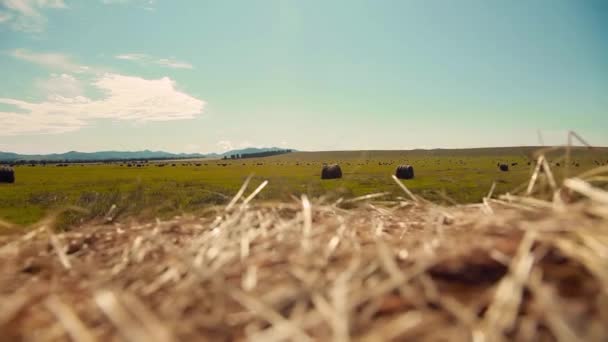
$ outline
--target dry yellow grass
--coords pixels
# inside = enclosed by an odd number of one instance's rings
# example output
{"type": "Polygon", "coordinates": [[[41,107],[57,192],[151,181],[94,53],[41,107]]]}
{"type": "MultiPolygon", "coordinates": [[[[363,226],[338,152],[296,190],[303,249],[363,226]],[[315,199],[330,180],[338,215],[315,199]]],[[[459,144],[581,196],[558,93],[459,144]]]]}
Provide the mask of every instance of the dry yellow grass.
{"type": "Polygon", "coordinates": [[[608,337],[608,193],[590,184],[604,180],[605,167],[555,185],[550,173],[537,169],[524,193],[494,197],[491,191],[481,204],[447,207],[439,206],[418,197],[397,181],[405,192],[401,202],[381,202],[381,194],[333,203],[301,197],[287,203],[256,203],[255,196],[265,183],[246,197],[245,185],[228,207],[212,207],[199,217],[178,217],[163,222],[97,224],[58,234],[52,231],[51,219],[40,223],[36,229],[24,235],[2,237],[0,251],[0,335],[5,340],[151,341],[230,340],[278,341],[283,340],[331,340],[526,341],[606,341],[608,337]]]}

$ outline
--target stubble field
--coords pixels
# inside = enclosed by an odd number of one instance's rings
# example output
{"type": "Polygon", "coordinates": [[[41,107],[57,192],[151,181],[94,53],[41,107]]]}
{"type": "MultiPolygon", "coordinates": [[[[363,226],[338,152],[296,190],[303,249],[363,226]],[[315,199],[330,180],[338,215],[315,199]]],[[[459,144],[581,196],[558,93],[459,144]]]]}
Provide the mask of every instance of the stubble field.
{"type": "MultiPolygon", "coordinates": [[[[415,193],[432,201],[446,204],[479,202],[495,182],[495,193],[516,192],[526,184],[534,167],[533,154],[537,147],[448,150],[309,152],[297,152],[265,158],[233,160],[167,161],[128,166],[129,162],[110,164],[70,164],[62,168],[52,164],[44,166],[19,166],[15,169],[17,180],[15,184],[0,184],[0,219],[22,227],[35,222],[54,211],[74,205],[87,211],[64,213],[60,224],[65,226],[108,217],[165,218],[185,212],[195,212],[210,205],[227,203],[248,176],[253,175],[252,186],[257,186],[268,179],[268,186],[260,195],[260,199],[287,201],[304,193],[311,198],[324,197],[329,201],[385,192],[384,199],[393,200],[403,195],[390,177],[399,164],[412,164],[415,170],[415,179],[404,182],[415,193]],[[320,171],[324,163],[338,163],[342,166],[343,178],[336,180],[320,180],[320,171]],[[509,172],[500,172],[496,163],[509,164],[509,172]]],[[[574,150],[568,171],[573,175],[607,163],[608,149],[574,150]]],[[[561,179],[566,169],[562,150],[547,155],[556,178],[561,179]]]]}

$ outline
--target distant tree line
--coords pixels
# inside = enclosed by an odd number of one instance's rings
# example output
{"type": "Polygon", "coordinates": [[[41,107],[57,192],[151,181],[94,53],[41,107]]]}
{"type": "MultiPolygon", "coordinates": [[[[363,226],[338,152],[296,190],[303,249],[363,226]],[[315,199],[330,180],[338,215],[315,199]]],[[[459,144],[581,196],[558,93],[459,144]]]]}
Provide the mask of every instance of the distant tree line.
{"type": "Polygon", "coordinates": [[[0,160],[0,165],[9,165],[14,166],[25,165],[29,165],[33,166],[38,165],[44,166],[48,164],[66,164],[99,163],[107,164],[122,163],[138,163],[147,163],[150,161],[175,160],[186,159],[191,159],[190,157],[186,157],[182,158],[178,157],[157,157],[153,158],[127,158],[105,159],[94,159],[72,160],[4,160],[0,160]]]}
{"type": "Polygon", "coordinates": [[[285,154],[290,153],[294,150],[288,149],[284,149],[286,150],[275,150],[262,152],[248,153],[237,154],[233,154],[229,156],[224,156],[223,159],[225,160],[230,159],[234,160],[235,159],[241,159],[254,158],[267,157],[271,156],[285,154]]]}

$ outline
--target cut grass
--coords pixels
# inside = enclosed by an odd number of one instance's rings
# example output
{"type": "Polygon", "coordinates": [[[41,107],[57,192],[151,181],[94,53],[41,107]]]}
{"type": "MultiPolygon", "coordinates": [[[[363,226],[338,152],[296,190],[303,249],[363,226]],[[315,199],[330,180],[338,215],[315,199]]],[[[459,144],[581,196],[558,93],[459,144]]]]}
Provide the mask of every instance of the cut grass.
{"type": "MultiPolygon", "coordinates": [[[[175,162],[176,166],[157,167],[153,164],[141,168],[121,166],[117,164],[76,164],[60,168],[52,165],[33,167],[16,167],[17,183],[9,185],[0,183],[0,218],[19,225],[29,225],[39,220],[50,210],[76,205],[88,210],[87,214],[65,214],[65,225],[103,217],[116,204],[118,215],[167,217],[184,212],[192,212],[213,204],[223,204],[235,193],[248,175],[253,174],[252,186],[257,186],[264,180],[269,180],[269,185],[259,196],[266,200],[285,200],[305,194],[312,198],[321,196],[350,198],[376,192],[388,192],[387,200],[401,196],[390,177],[398,164],[413,164],[417,178],[406,181],[408,188],[428,199],[443,203],[449,200],[458,203],[479,202],[495,181],[497,193],[503,193],[526,183],[533,168],[527,164],[535,148],[513,148],[453,150],[301,152],[265,158],[228,161],[204,160],[201,166],[182,166],[183,161],[175,162]],[[319,175],[323,163],[338,162],[345,176],[338,180],[321,180],[319,175]],[[500,172],[496,166],[497,162],[518,163],[507,172],[500,172]]],[[[574,171],[581,172],[596,166],[595,160],[607,162],[608,153],[606,149],[575,150],[571,157],[581,165],[574,171]]],[[[562,178],[563,166],[552,168],[558,178],[562,178]]],[[[550,161],[559,159],[560,153],[548,156],[550,161]]]]}
{"type": "MultiPolygon", "coordinates": [[[[395,177],[390,181],[405,199],[387,202],[381,193],[336,202],[304,196],[286,201],[259,201],[259,197],[270,187],[255,186],[247,180],[227,205],[210,206],[200,215],[184,215],[165,220],[115,222],[111,224],[87,224],[66,232],[54,232],[52,216],[37,223],[30,232],[0,236],[0,262],[4,271],[0,281],[0,329],[7,340],[105,341],[122,339],[136,341],[240,340],[263,341],[303,340],[370,341],[399,340],[436,341],[605,341],[608,334],[608,193],[595,186],[608,171],[605,166],[552,185],[542,182],[546,175],[533,175],[528,197],[526,185],[518,193],[499,196],[491,191],[478,204],[444,206],[426,200],[395,177]]],[[[146,199],[139,189],[131,202],[136,206],[146,199]]]]}

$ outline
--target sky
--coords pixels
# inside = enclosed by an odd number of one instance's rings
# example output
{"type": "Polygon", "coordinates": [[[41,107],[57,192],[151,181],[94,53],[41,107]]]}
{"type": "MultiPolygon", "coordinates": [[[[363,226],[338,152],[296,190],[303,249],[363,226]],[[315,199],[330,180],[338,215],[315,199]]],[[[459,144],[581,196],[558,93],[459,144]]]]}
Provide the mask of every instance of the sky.
{"type": "Polygon", "coordinates": [[[272,146],[309,150],[452,148],[533,145],[543,144],[564,144],[568,130],[574,130],[593,145],[608,145],[608,1],[559,0],[366,0],[241,0],[0,0],[0,150],[22,153],[148,149],[175,152],[220,152],[235,148],[272,146]]]}

